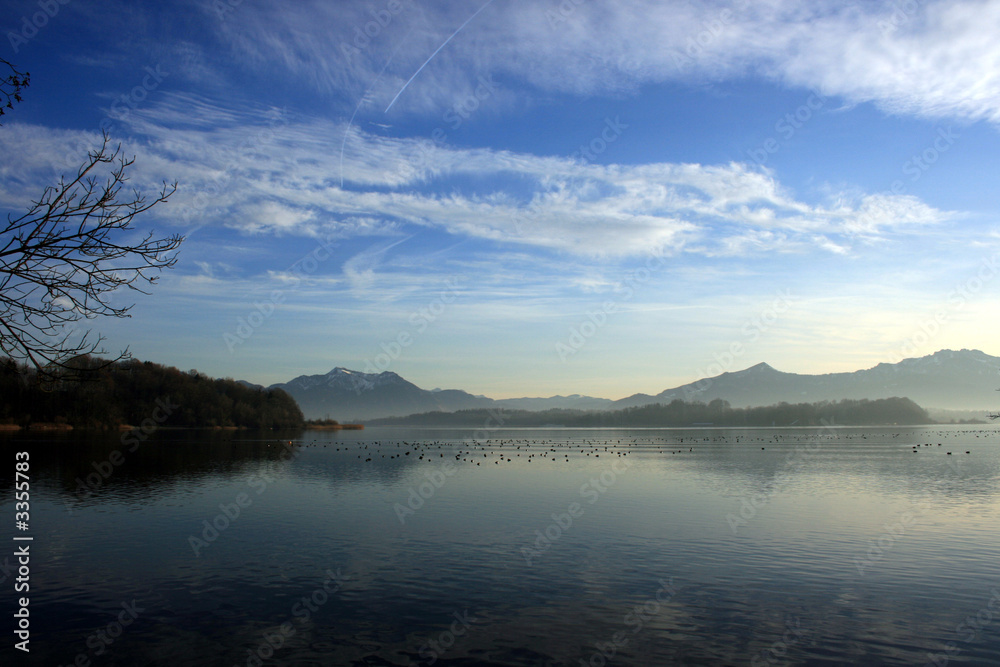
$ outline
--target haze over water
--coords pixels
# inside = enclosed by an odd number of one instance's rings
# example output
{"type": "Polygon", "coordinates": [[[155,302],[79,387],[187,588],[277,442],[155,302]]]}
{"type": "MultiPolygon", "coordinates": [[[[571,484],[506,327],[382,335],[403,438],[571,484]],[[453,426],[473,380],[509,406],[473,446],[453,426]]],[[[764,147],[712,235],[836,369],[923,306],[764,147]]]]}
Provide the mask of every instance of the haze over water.
{"type": "Polygon", "coordinates": [[[161,432],[110,469],[101,465],[120,442],[72,436],[24,435],[4,437],[8,452],[29,447],[33,457],[32,664],[71,664],[82,653],[96,665],[372,664],[389,665],[908,664],[996,664],[1000,659],[1000,540],[998,532],[1000,452],[996,427],[941,426],[925,428],[538,430],[498,430],[475,445],[462,430],[369,429],[361,432],[307,432],[282,438],[241,433],[161,432]],[[100,467],[110,475],[90,478],[92,494],[78,489],[100,467]],[[122,613],[130,624],[114,628],[122,613]]]}

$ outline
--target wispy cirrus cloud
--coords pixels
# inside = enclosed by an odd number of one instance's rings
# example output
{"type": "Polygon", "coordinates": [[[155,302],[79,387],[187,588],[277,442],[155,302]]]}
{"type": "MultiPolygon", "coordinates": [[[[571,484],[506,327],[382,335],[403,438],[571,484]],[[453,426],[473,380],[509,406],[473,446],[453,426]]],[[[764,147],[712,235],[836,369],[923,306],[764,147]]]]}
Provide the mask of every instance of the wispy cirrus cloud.
{"type": "MultiPolygon", "coordinates": [[[[713,165],[659,163],[640,165],[595,165],[562,157],[540,156],[501,150],[453,148],[422,139],[393,139],[353,130],[352,150],[344,156],[345,187],[341,187],[338,142],[345,124],[312,118],[269,125],[267,111],[255,117],[199,103],[183,128],[163,122],[172,112],[154,107],[134,114],[135,144],[125,150],[142,152],[137,177],[149,187],[164,180],[179,180],[182,188],[158,214],[168,223],[189,224],[194,213],[199,223],[233,229],[242,233],[340,237],[411,234],[420,229],[439,230],[458,237],[548,249],[584,257],[629,257],[652,252],[711,256],[825,250],[843,254],[855,246],[946,221],[956,214],[935,209],[912,195],[873,194],[831,195],[826,202],[808,203],[787,192],[769,170],[740,163],[713,165]],[[517,189],[488,185],[517,175],[517,189]],[[431,161],[416,159],[426,151],[434,153],[431,161]],[[459,185],[463,178],[478,185],[459,185]]],[[[63,132],[14,123],[0,137],[5,152],[30,140],[37,156],[55,156],[66,139],[63,132]]],[[[52,166],[39,157],[22,173],[21,181],[51,173],[52,166]]],[[[0,191],[0,199],[9,200],[26,185],[16,182],[0,191]]]]}
{"type": "MultiPolygon", "coordinates": [[[[870,2],[849,5],[830,0],[808,3],[792,0],[713,2],[638,0],[611,3],[594,0],[580,4],[493,2],[477,20],[438,53],[393,109],[436,113],[475,87],[477,75],[493,71],[533,85],[539,93],[558,92],[581,95],[633,92],[649,82],[716,80],[758,75],[785,85],[816,89],[852,103],[871,102],[892,113],[1000,122],[1000,46],[994,36],[1000,31],[1000,5],[982,0],[932,0],[920,3],[870,2]]],[[[379,23],[379,5],[335,6],[316,1],[299,3],[295,7],[243,6],[219,27],[235,56],[254,66],[280,68],[328,94],[356,102],[368,90],[372,113],[380,114],[422,63],[479,7],[465,3],[402,3],[406,9],[379,23]]]]}

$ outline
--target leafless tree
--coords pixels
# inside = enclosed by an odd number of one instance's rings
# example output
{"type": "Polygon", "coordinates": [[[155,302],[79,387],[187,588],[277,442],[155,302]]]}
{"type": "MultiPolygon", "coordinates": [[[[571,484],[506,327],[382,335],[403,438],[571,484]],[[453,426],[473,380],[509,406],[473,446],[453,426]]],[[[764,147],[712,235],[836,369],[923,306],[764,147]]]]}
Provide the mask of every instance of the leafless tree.
{"type": "MultiPolygon", "coordinates": [[[[70,363],[80,355],[107,354],[100,346],[104,338],[80,327],[79,322],[103,316],[127,317],[132,305],[112,305],[112,294],[121,287],[146,293],[141,287],[155,283],[159,272],[176,264],[176,250],[184,239],[179,234],[160,239],[150,232],[140,235],[132,225],[133,218],[164,202],[176,191],[176,184],[165,184],[154,198],[148,198],[135,189],[124,190],[134,158],[123,157],[120,145],[112,149],[106,132],[99,150],[92,151],[72,179],[61,178],[56,185],[47,187],[20,218],[9,215],[5,226],[0,230],[0,350],[13,360],[33,366],[42,376],[52,378],[80,372],[91,364],[70,363]]],[[[127,348],[107,364],[129,357],[127,348]]],[[[15,81],[27,83],[15,70],[15,81]]]]}
{"type": "Polygon", "coordinates": [[[13,65],[0,57],[0,71],[4,72],[0,76],[0,116],[4,115],[6,109],[13,108],[13,101],[19,102],[22,101],[20,93],[30,82],[30,74],[26,72],[22,73],[16,69],[13,65]]]}

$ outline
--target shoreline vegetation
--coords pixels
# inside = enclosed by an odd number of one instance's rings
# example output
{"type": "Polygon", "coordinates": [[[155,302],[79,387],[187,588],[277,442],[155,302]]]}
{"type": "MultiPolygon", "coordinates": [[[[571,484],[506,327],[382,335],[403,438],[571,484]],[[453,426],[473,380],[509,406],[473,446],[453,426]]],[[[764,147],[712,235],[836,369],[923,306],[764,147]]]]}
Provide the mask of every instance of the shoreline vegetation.
{"type": "Polygon", "coordinates": [[[304,425],[305,430],[364,430],[364,424],[340,424],[337,420],[327,419],[319,420],[307,420],[304,425]]]}
{"type": "Polygon", "coordinates": [[[0,431],[137,430],[148,431],[161,428],[199,428],[223,430],[259,429],[301,429],[307,424],[294,398],[279,389],[267,389],[230,379],[213,379],[195,370],[185,372],[158,364],[131,359],[111,362],[88,356],[81,356],[69,361],[66,376],[45,377],[32,368],[8,359],[0,360],[0,431]]]}
{"type": "Polygon", "coordinates": [[[451,412],[431,412],[369,420],[369,426],[446,426],[482,428],[485,423],[488,427],[664,427],[762,427],[785,426],[819,427],[832,425],[863,426],[936,424],[924,409],[908,398],[895,398],[830,401],[797,404],[781,403],[766,407],[733,408],[727,401],[716,399],[707,404],[676,399],[668,404],[659,403],[613,411],[592,411],[557,409],[543,411],[474,409],[451,412]]]}
{"type": "MultiPolygon", "coordinates": [[[[14,423],[0,423],[0,432],[33,431],[64,431],[85,430],[89,427],[76,427],[72,424],[62,423],[35,422],[25,425],[14,423]]],[[[361,430],[365,429],[365,424],[317,424],[306,421],[300,429],[305,430],[361,430]]],[[[232,431],[247,430],[253,430],[251,426],[215,426],[211,427],[191,426],[172,427],[168,426],[158,426],[158,430],[220,430],[232,431]]],[[[125,432],[142,430],[141,426],[126,424],[119,424],[117,430],[125,432]]]]}
{"type": "Polygon", "coordinates": [[[132,359],[112,362],[82,355],[72,361],[65,377],[46,378],[30,367],[0,358],[0,432],[64,432],[80,430],[116,431],[205,429],[229,431],[246,430],[361,430],[365,425],[328,419],[306,420],[295,400],[282,389],[269,389],[230,379],[213,379],[195,370],[184,372],[176,368],[132,359]]]}

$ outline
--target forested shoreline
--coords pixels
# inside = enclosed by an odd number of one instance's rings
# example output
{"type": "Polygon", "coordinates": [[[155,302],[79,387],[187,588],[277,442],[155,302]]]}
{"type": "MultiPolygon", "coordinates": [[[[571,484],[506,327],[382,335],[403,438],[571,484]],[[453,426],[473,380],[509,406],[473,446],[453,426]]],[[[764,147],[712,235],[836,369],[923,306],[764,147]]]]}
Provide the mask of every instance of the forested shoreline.
{"type": "Polygon", "coordinates": [[[733,408],[727,401],[716,399],[709,403],[687,402],[677,399],[668,404],[659,403],[613,411],[589,411],[558,409],[543,411],[470,409],[450,413],[434,412],[373,420],[368,425],[445,426],[481,427],[485,424],[494,427],[500,426],[637,427],[743,426],[751,427],[790,426],[925,424],[934,423],[925,410],[909,398],[895,398],[793,404],[785,403],[765,407],[733,408]]]}
{"type": "Polygon", "coordinates": [[[111,363],[90,357],[81,357],[74,360],[65,377],[47,378],[31,368],[8,359],[0,361],[0,426],[8,428],[73,428],[114,429],[139,425],[151,419],[160,427],[272,429],[302,427],[305,423],[302,413],[294,399],[282,390],[255,387],[230,379],[214,379],[194,370],[186,372],[151,362],[129,359],[111,363]]]}

